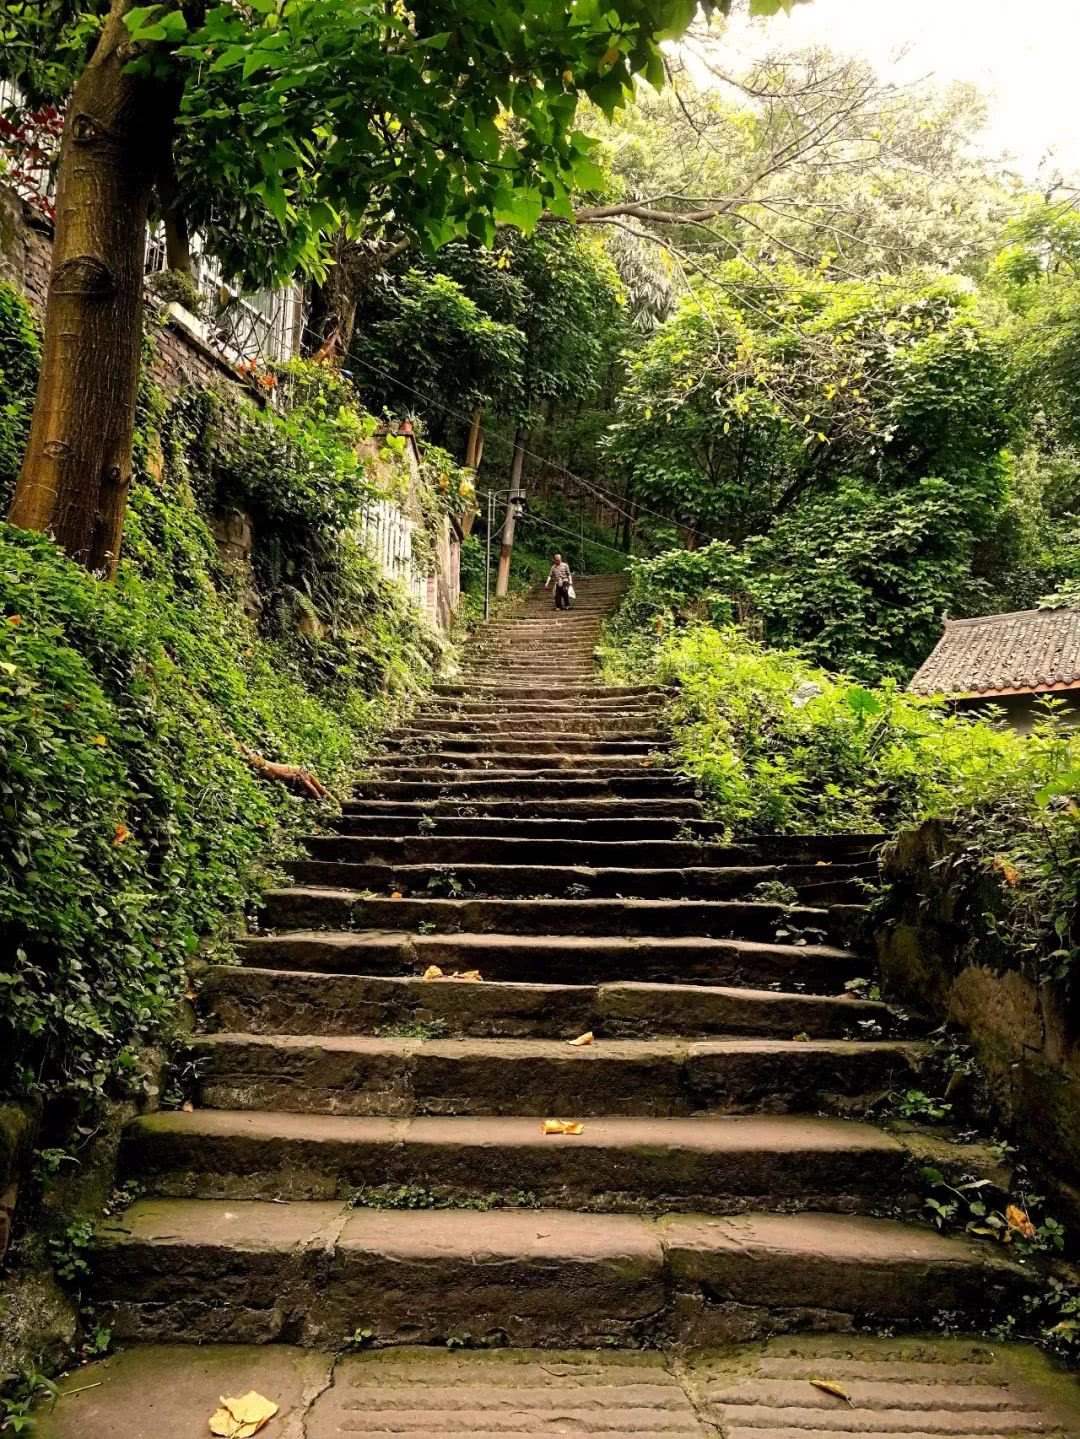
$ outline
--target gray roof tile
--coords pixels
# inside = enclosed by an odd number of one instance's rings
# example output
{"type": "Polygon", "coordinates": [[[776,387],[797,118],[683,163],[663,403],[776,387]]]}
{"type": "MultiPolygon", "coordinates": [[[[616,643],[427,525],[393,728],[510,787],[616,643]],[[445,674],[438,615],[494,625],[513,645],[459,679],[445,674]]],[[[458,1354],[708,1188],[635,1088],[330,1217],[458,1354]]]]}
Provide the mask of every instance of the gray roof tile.
{"type": "Polygon", "coordinates": [[[1022,611],[946,622],[940,642],[910,682],[909,690],[923,695],[956,695],[985,694],[997,691],[1039,691],[1080,682],[1080,609],[1022,611]]]}

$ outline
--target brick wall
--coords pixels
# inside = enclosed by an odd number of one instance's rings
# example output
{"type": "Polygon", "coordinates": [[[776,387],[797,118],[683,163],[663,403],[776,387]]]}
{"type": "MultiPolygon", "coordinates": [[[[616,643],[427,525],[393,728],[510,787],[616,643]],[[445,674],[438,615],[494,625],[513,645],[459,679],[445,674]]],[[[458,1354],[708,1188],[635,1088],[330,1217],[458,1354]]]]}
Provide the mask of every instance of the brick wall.
{"type": "MultiPolygon", "coordinates": [[[[51,262],[52,232],[47,220],[13,193],[0,187],[0,279],[7,280],[21,290],[40,317],[44,316],[51,262]]],[[[187,386],[220,387],[223,383],[243,390],[261,403],[263,397],[239,380],[228,365],[185,328],[179,318],[171,317],[156,336],[156,354],[152,372],[154,380],[168,390],[187,386]]]]}

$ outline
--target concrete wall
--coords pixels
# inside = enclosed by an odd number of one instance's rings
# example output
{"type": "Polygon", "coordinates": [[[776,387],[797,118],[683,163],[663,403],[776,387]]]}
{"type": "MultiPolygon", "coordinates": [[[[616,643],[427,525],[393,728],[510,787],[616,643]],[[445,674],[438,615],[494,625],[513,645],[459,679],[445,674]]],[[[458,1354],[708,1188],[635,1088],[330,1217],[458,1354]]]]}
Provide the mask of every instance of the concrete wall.
{"type": "MultiPolygon", "coordinates": [[[[950,702],[950,707],[962,714],[969,714],[983,710],[990,704],[1003,711],[1006,723],[1020,733],[1029,733],[1040,716],[1037,695],[1012,695],[986,699],[959,699],[950,702]]],[[[1068,723],[1075,725],[1080,724],[1080,692],[1066,691],[1055,695],[1066,705],[1063,713],[1068,723]]]]}

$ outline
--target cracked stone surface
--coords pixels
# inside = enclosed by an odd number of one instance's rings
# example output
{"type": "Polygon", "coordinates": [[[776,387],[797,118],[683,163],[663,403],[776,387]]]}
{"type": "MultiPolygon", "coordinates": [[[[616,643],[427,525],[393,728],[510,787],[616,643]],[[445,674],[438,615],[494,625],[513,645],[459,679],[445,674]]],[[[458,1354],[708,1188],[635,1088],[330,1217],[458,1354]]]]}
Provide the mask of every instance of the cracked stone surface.
{"type": "Polygon", "coordinates": [[[684,1439],[845,1439],[852,1435],[902,1435],[906,1439],[1029,1439],[1075,1439],[1080,1432],[1080,1381],[1055,1369],[1045,1356],[1028,1347],[942,1338],[877,1338],[800,1337],[700,1354],[396,1348],[334,1357],[285,1346],[150,1346],[133,1348],[70,1374],[59,1386],[69,1395],[39,1415],[36,1439],[203,1439],[219,1397],[255,1389],[280,1404],[279,1414],[260,1432],[268,1439],[365,1439],[392,1434],[438,1439],[463,1436],[603,1435],[610,1439],[680,1436],[684,1439]],[[824,1379],[844,1389],[847,1399],[816,1388],[811,1379],[824,1379]]]}

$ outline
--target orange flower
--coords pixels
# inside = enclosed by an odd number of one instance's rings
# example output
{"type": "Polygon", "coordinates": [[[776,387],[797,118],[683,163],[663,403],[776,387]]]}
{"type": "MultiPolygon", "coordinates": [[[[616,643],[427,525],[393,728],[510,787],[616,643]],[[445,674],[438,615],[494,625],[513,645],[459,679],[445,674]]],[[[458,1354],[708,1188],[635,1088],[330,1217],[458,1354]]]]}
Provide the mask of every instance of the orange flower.
{"type": "Polygon", "coordinates": [[[127,826],[121,822],[116,825],[112,842],[115,847],[122,844],[131,837],[131,833],[127,826]]]}
{"type": "Polygon", "coordinates": [[[8,618],[8,624],[13,627],[17,627],[21,625],[22,621],[22,617],[16,614],[8,618]]]}

